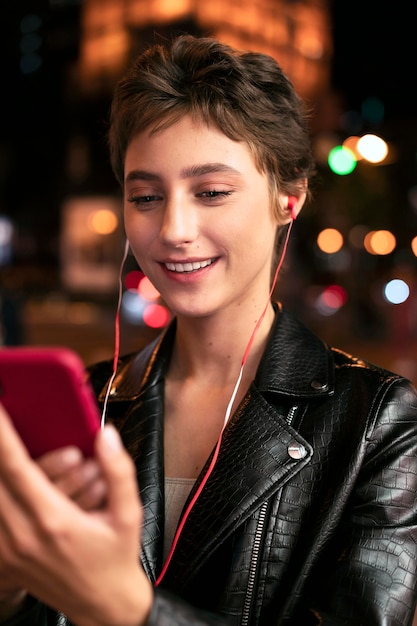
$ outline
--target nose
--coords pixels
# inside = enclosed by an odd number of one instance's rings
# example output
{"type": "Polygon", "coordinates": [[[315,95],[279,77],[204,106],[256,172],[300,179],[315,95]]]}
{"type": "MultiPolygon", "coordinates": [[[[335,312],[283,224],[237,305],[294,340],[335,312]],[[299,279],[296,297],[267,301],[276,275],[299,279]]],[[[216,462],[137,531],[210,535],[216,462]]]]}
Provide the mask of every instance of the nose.
{"type": "Polygon", "coordinates": [[[197,216],[195,207],[192,207],[183,197],[178,196],[167,198],[165,205],[163,217],[160,232],[160,239],[167,245],[178,247],[186,243],[190,243],[196,239],[198,233],[197,216]]]}

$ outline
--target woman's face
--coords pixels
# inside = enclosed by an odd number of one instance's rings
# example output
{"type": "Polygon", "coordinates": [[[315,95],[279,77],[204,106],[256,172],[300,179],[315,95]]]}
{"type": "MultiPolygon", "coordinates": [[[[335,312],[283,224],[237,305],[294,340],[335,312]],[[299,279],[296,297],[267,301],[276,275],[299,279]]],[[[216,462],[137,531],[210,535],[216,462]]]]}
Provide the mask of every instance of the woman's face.
{"type": "Polygon", "coordinates": [[[271,213],[267,177],[256,169],[252,156],[245,144],[233,141],[215,127],[196,122],[187,116],[177,123],[154,134],[147,131],[134,136],[128,147],[125,162],[124,217],[127,236],[134,254],[141,268],[161,294],[168,307],[177,315],[200,316],[212,315],[224,309],[241,307],[246,303],[256,309],[258,305],[265,305],[269,294],[271,267],[277,225],[271,213]]]}

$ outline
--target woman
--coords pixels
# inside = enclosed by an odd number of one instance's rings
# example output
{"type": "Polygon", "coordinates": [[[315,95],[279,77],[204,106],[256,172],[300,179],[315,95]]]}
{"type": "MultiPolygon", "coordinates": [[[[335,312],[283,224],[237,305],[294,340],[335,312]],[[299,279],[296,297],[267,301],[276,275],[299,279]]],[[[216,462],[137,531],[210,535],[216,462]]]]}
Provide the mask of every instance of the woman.
{"type": "Polygon", "coordinates": [[[115,91],[109,137],[113,170],[123,189],[126,236],[137,261],[175,315],[168,329],[144,351],[120,358],[115,372],[111,362],[91,367],[91,379],[109,424],[97,437],[97,460],[84,463],[71,449],[59,450],[36,463],[29,460],[5,414],[0,412],[0,615],[5,625],[33,626],[62,623],[65,615],[76,626],[201,625],[411,625],[416,598],[417,486],[417,397],[413,386],[406,380],[325,345],[271,297],[293,223],[309,194],[309,181],[314,172],[303,105],[275,61],[263,55],[237,52],[212,39],[182,36],[166,47],[154,46],[138,58],[115,91]]]}

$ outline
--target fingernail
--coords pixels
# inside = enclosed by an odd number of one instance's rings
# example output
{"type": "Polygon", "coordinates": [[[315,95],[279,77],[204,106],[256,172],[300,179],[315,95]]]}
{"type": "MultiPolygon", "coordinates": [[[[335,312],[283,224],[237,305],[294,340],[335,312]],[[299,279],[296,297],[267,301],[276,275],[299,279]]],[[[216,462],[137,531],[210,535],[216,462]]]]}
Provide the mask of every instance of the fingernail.
{"type": "Polygon", "coordinates": [[[109,453],[118,452],[122,449],[122,443],[118,431],[114,427],[114,426],[110,424],[106,424],[103,429],[102,434],[105,440],[106,446],[109,453]]]}

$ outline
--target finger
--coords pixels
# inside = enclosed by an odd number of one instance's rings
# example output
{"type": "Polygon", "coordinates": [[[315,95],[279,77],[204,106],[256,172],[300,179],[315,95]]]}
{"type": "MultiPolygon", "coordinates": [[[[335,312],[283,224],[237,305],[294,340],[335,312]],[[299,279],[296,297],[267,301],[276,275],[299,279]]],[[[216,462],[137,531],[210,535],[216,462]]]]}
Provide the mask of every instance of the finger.
{"type": "Polygon", "coordinates": [[[6,458],[8,460],[16,459],[16,454],[18,459],[27,459],[29,455],[28,451],[13,425],[11,418],[1,403],[0,404],[0,459],[6,458]],[[10,455],[9,450],[11,446],[14,450],[14,454],[10,455]]]}
{"type": "MultiPolygon", "coordinates": [[[[46,512],[49,504],[55,509],[60,504],[63,511],[70,503],[52,484],[38,464],[32,459],[14,427],[10,417],[0,404],[0,509],[7,503],[19,504],[24,514],[38,516],[46,512]]],[[[7,510],[3,509],[5,515],[9,514],[7,510]]]]}
{"type": "Polygon", "coordinates": [[[15,536],[29,536],[30,532],[31,508],[31,498],[36,498],[33,486],[33,476],[41,473],[45,481],[44,475],[30,457],[28,452],[14,428],[10,418],[4,408],[0,404],[0,554],[2,558],[11,557],[15,536]]]}
{"type": "Polygon", "coordinates": [[[104,508],[107,502],[107,496],[108,490],[107,485],[104,480],[100,478],[79,492],[74,496],[74,500],[78,505],[81,508],[86,511],[99,510],[104,508]]]}
{"type": "Polygon", "coordinates": [[[75,502],[84,510],[98,509],[102,508],[106,500],[107,487],[101,473],[101,469],[95,459],[85,459],[82,454],[81,450],[76,447],[71,446],[47,453],[37,460],[39,465],[58,488],[75,502]]]}
{"type": "Polygon", "coordinates": [[[61,477],[69,473],[73,469],[80,466],[83,461],[83,456],[81,450],[74,446],[69,446],[61,449],[54,450],[45,454],[41,457],[37,459],[39,465],[49,477],[49,478],[55,482],[61,477]]]}
{"type": "Polygon", "coordinates": [[[131,525],[134,516],[138,524],[141,514],[141,508],[138,493],[138,488],[134,463],[124,447],[119,434],[113,425],[107,424],[98,434],[96,441],[96,449],[97,457],[101,465],[102,471],[107,480],[108,490],[107,499],[108,507],[111,511],[115,521],[122,525],[131,525]]]}
{"type": "Polygon", "coordinates": [[[66,474],[58,479],[55,483],[58,488],[85,510],[90,510],[94,508],[100,508],[103,504],[107,490],[106,483],[101,468],[95,459],[87,459],[81,464],[73,468],[66,474]]]}
{"type": "Polygon", "coordinates": [[[19,493],[29,490],[29,486],[23,479],[25,468],[31,465],[35,467],[35,472],[40,472],[33,461],[14,427],[10,417],[2,405],[0,405],[0,481],[6,490],[14,494],[16,499],[19,493]]]}
{"type": "Polygon", "coordinates": [[[88,459],[71,468],[69,468],[67,472],[55,477],[53,480],[54,484],[64,493],[73,499],[75,499],[79,493],[89,488],[89,486],[101,477],[101,469],[96,461],[92,459],[88,459]]]}

